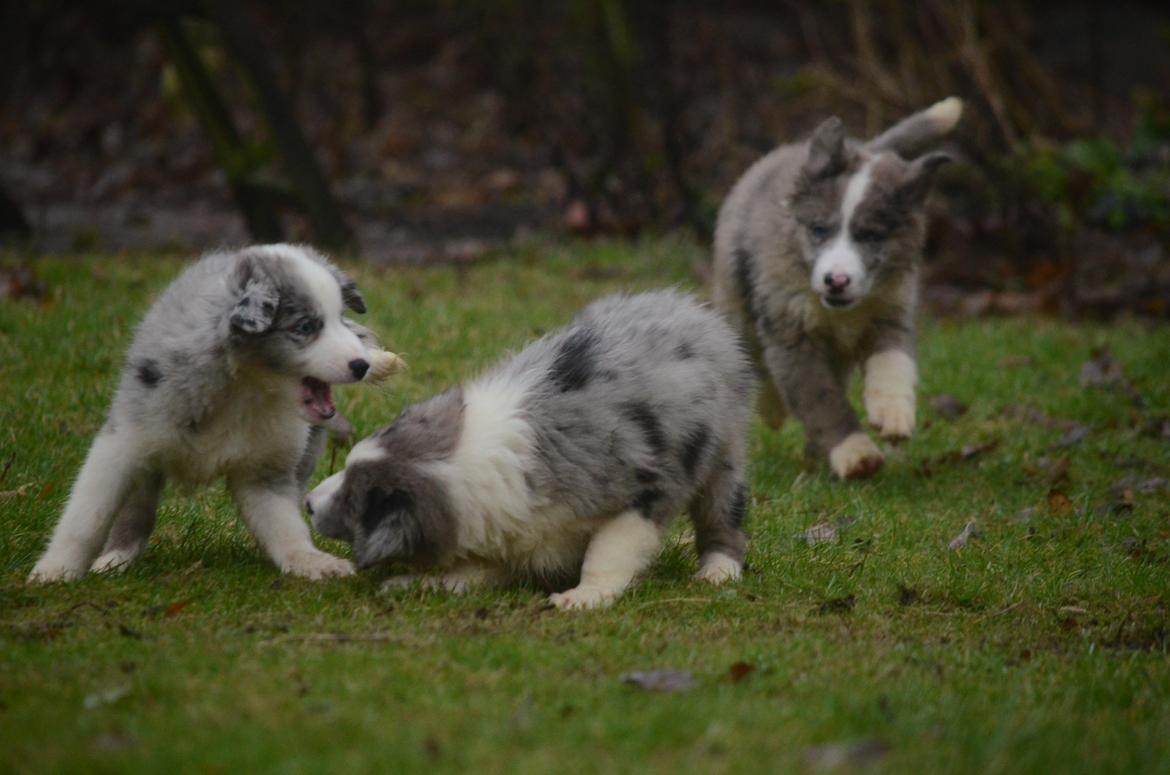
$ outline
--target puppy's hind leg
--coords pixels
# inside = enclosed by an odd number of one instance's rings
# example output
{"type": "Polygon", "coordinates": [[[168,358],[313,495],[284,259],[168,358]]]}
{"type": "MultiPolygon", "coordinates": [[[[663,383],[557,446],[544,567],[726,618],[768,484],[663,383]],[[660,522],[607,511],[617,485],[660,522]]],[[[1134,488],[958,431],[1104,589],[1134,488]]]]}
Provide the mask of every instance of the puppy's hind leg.
{"type": "Polygon", "coordinates": [[[757,400],[757,411],[766,426],[774,430],[779,430],[787,418],[788,411],[775,385],[768,374],[763,374],[760,381],[761,387],[757,400]]]}
{"type": "Polygon", "coordinates": [[[606,522],[592,537],[586,551],[578,586],[565,592],[552,594],[548,601],[559,609],[589,609],[607,606],[626,589],[636,576],[648,567],[661,548],[662,534],[660,527],[636,510],[629,510],[606,522]]]}
{"type": "Polygon", "coordinates": [[[296,477],[298,488],[298,494],[303,494],[312,475],[326,447],[327,431],[324,427],[315,425],[310,427],[307,440],[296,470],[296,477]]]}
{"type": "Polygon", "coordinates": [[[743,464],[730,460],[725,463],[720,463],[710,480],[695,497],[690,506],[690,514],[694,526],[700,567],[695,577],[714,584],[739,580],[746,551],[746,536],[742,527],[747,511],[747,488],[743,475],[743,464]]]}
{"type": "Polygon", "coordinates": [[[107,540],[101,554],[92,564],[91,570],[98,572],[121,570],[140,557],[155,526],[158,501],[166,479],[161,473],[150,472],[143,474],[136,479],[127,498],[115,517],[107,540]]]}
{"type": "Polygon", "coordinates": [[[107,539],[113,519],[127,497],[133,484],[146,468],[135,440],[125,431],[111,430],[107,427],[98,434],[79,473],[64,511],[56,526],[48,547],[31,572],[28,581],[35,583],[76,579],[85,573],[107,539]]]}

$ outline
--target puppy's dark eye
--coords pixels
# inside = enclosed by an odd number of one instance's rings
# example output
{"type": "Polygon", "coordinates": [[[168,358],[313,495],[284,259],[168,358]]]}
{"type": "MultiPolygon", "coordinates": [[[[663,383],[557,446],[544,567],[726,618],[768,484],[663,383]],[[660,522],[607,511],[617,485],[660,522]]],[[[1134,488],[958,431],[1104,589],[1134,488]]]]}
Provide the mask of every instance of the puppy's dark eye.
{"type": "Polygon", "coordinates": [[[293,327],[293,332],[301,336],[308,337],[314,335],[319,329],[319,322],[312,318],[306,317],[297,321],[293,327]]]}
{"type": "Polygon", "coordinates": [[[807,227],[809,239],[815,244],[825,241],[830,236],[830,229],[826,226],[822,224],[812,224],[807,227]]]}
{"type": "Polygon", "coordinates": [[[888,235],[885,230],[875,229],[863,229],[858,231],[853,235],[858,242],[874,243],[883,241],[888,235]]]}

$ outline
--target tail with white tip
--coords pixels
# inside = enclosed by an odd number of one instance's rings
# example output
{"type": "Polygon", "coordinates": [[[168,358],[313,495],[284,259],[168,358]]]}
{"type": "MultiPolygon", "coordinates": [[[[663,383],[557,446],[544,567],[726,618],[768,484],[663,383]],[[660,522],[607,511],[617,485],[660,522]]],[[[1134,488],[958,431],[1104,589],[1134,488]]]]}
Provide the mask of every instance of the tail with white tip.
{"type": "Polygon", "coordinates": [[[891,151],[907,158],[913,158],[942,139],[954,129],[961,117],[963,109],[963,103],[961,99],[952,96],[938,102],[926,109],[904,119],[869,142],[866,147],[873,152],[891,151]]]}

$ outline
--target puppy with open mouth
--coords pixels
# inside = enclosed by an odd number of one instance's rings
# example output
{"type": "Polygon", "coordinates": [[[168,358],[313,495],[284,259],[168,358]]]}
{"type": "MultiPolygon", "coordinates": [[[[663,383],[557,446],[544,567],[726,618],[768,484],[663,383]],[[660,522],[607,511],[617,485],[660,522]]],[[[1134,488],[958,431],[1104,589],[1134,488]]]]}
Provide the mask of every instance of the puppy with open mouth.
{"type": "Polygon", "coordinates": [[[431,568],[426,584],[456,591],[530,576],[551,583],[575,577],[576,585],[549,598],[558,608],[593,608],[609,604],[657,557],[667,525],[680,510],[689,508],[700,558],[699,577],[715,584],[740,577],[745,549],[743,522],[747,506],[745,471],[755,373],[734,332],[717,314],[678,292],[660,292],[607,298],[590,305],[563,330],[552,332],[479,378],[405,410],[394,423],[354,446],[344,469],[322,482],[304,501],[315,528],[324,535],[351,542],[356,563],[363,568],[394,560],[431,568]]]}
{"type": "Polygon", "coordinates": [[[779,427],[790,413],[804,425],[809,455],[827,460],[841,478],[865,477],[880,468],[884,456],[862,428],[847,398],[848,379],[859,364],[865,373],[864,404],[869,421],[885,439],[905,439],[914,431],[917,372],[914,325],[926,216],[925,203],[936,169],[950,158],[940,151],[918,155],[951,132],[961,116],[962,103],[951,97],[905,119],[865,144],[847,139],[840,119],[828,119],[804,142],[781,146],[753,165],[737,183],[720,210],[715,237],[714,295],[716,304],[743,335],[764,377],[760,413],[770,426],[779,427]]]}
{"type": "Polygon", "coordinates": [[[140,556],[154,527],[158,500],[168,478],[197,485],[224,477],[247,526],[273,562],[284,572],[311,578],[352,574],[352,564],[315,548],[299,508],[300,497],[325,444],[325,424],[338,421],[330,385],[370,379],[371,361],[382,376],[399,362],[378,348],[371,332],[344,317],[346,310],[365,312],[365,304],[353,281],[317,252],[304,246],[272,245],[207,255],[190,267],[165,290],[137,327],[107,419],[94,441],[47,548],[29,576],[35,582],[75,579],[90,569],[101,571],[124,567],[140,556]]]}

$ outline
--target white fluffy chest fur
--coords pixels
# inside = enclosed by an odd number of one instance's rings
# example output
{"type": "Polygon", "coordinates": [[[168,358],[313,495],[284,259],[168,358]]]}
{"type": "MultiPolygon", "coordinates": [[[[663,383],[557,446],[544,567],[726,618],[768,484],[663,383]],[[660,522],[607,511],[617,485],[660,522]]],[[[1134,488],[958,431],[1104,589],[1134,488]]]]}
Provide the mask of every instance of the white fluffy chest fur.
{"type": "Polygon", "coordinates": [[[444,484],[456,517],[457,549],[455,559],[475,558],[508,566],[514,570],[537,573],[559,571],[580,562],[589,536],[596,528],[596,523],[576,517],[565,507],[532,495],[525,477],[534,460],[532,428],[522,413],[528,385],[496,377],[474,383],[465,389],[464,425],[457,446],[449,459],[427,466],[444,484]]]}
{"type": "Polygon", "coordinates": [[[212,414],[195,429],[175,434],[171,428],[153,430],[153,436],[143,440],[170,478],[192,484],[206,483],[230,471],[265,469],[294,469],[305,449],[309,428],[299,409],[299,385],[287,379],[274,380],[241,380],[212,414]]]}

